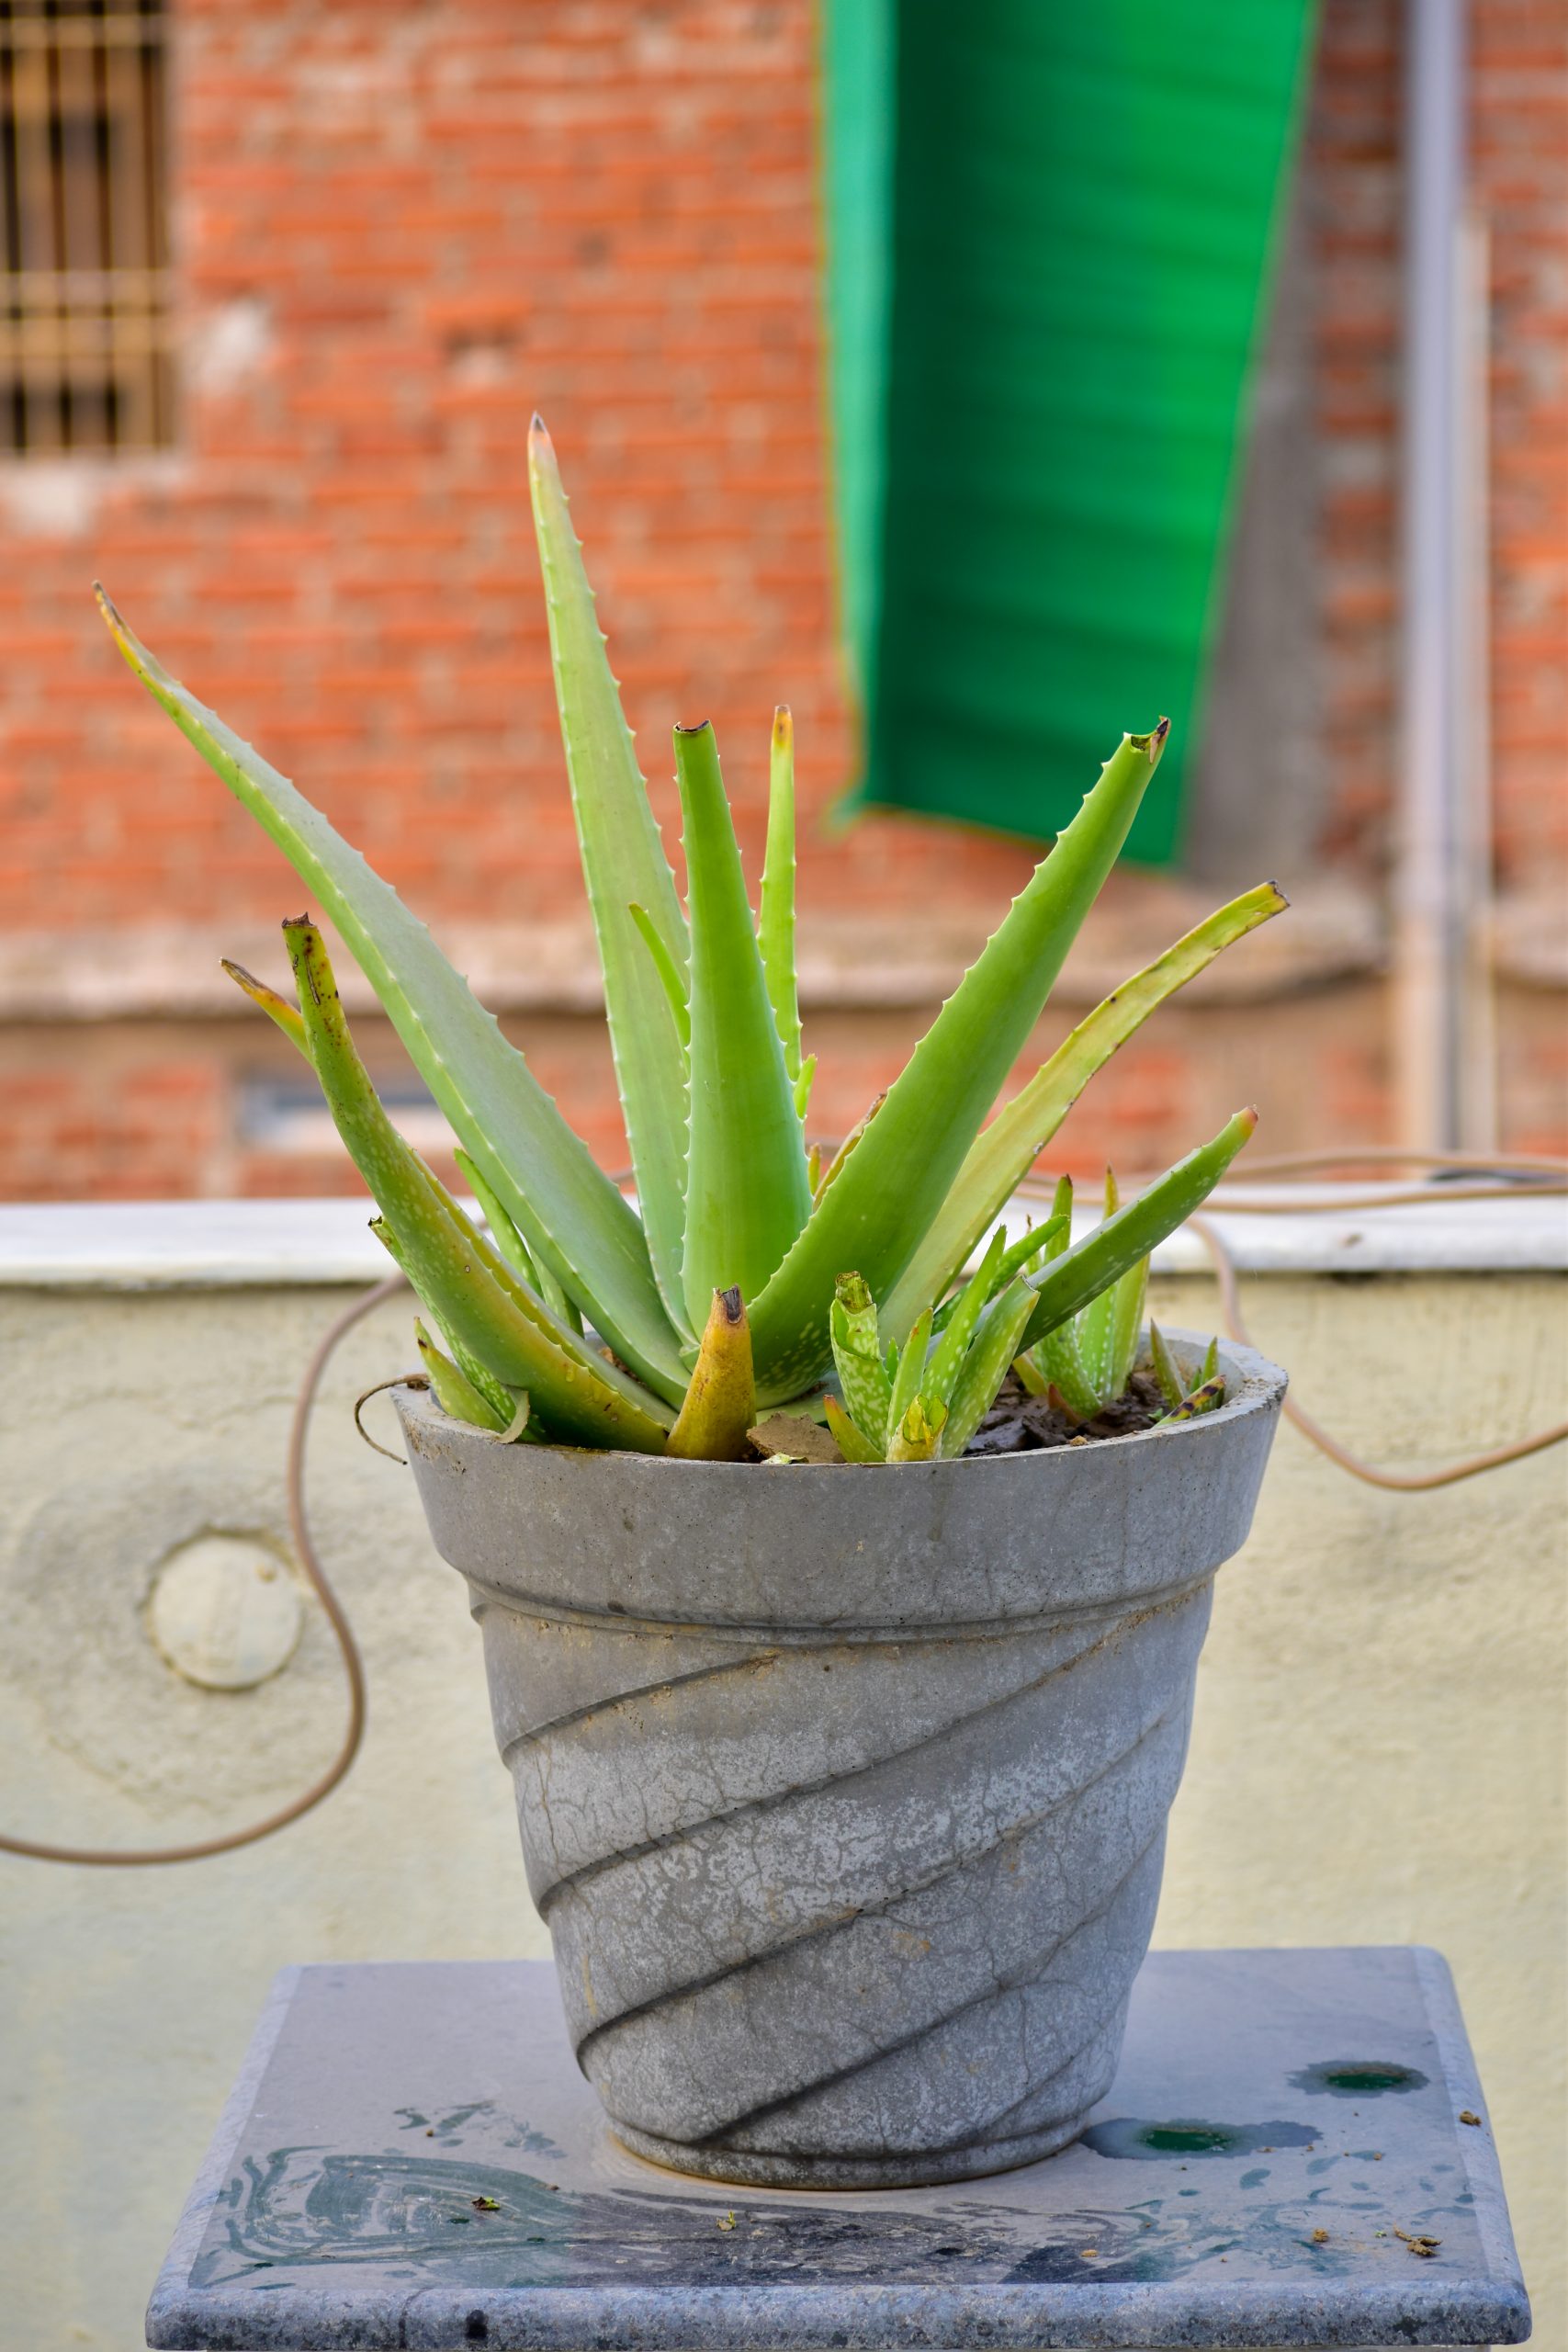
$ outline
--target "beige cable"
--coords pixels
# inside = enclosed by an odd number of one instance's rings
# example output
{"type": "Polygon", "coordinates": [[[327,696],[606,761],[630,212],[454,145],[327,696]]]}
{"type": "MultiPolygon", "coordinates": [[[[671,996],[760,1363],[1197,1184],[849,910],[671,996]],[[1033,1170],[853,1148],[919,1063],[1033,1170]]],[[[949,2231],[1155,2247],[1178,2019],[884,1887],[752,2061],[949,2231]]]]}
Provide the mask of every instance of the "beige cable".
{"type": "Polygon", "coordinates": [[[348,1721],[340,1747],[327,1770],[299,1796],[256,1823],[210,1838],[173,1847],[141,1849],[73,1848],[0,1833],[0,1851],[36,1860],[96,1867],[141,1867],[195,1860],[231,1851],[269,1836],[304,1816],[339,1786],[354,1763],[362,1741],[366,1717],[366,1690],[363,1662],[347,1617],[324,1570],[309,1527],[304,1495],[306,1448],[310,1416],[327,1363],[346,1332],[389,1297],[408,1286],[399,1273],[379,1283],[336,1317],[313,1351],[296,1398],[287,1457],[286,1482],[289,1524],[298,1558],[322,1607],[342,1656],[349,1699],[348,1721]]]}
{"type": "MultiPolygon", "coordinates": [[[[1399,1148],[1368,1147],[1262,1159],[1250,1162],[1247,1179],[1281,1177],[1326,1168],[1383,1165],[1512,1170],[1526,1182],[1431,1185],[1324,1201],[1229,1199],[1224,1185],[1211,1194],[1204,1210],[1186,1221],[1211,1260],[1220,1294],[1222,1317],[1228,1335],[1243,1345],[1255,1346],[1242,1312],[1238,1269],[1234,1256],[1213,1222],[1213,1216],[1340,1214],[1347,1209],[1449,1203],[1455,1200],[1516,1199],[1568,1194],[1568,1161],[1531,1155],[1508,1156],[1409,1151],[1399,1148]]],[[[1526,1457],[1568,1440],[1568,1422],[1557,1423],[1512,1443],[1467,1457],[1436,1471],[1405,1473],[1383,1470],[1357,1457],[1287,1393],[1283,1414],[1317,1449],[1349,1475],[1374,1487],[1396,1492],[1421,1492],[1441,1487],[1526,1457]]],[[[1032,1177],[1020,1189],[1043,1198],[1050,1188],[1032,1177]]]]}

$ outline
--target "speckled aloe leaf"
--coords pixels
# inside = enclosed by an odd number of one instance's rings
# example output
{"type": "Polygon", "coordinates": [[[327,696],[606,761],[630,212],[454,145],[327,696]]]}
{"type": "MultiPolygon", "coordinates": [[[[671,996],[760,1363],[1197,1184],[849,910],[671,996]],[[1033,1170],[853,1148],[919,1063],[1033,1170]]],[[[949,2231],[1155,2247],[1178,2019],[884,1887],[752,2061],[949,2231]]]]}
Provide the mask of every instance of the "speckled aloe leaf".
{"type": "Polygon", "coordinates": [[[1043,1378],[1044,1392],[1078,1421],[1091,1420],[1100,1409],[1102,1399],[1085,1369],[1078,1341],[1078,1326],[1077,1317],[1046,1335],[1032,1351],[1031,1360],[1043,1378]]]}
{"type": "Polygon", "coordinates": [[[868,1288],[858,1273],[849,1272],[838,1277],[830,1317],[831,1348],[844,1403],[853,1421],[880,1457],[886,1447],[893,1383],[879,1345],[877,1311],[868,1288]]]}
{"type": "Polygon", "coordinates": [[[943,1295],[1090,1080],[1159,1004],[1185,985],[1233,943],[1286,908],[1288,901],[1273,883],[1265,883],[1223,906],[1095,1008],[1011,1102],[976,1137],[947,1195],[883,1305],[883,1332],[899,1339],[923,1306],[943,1295]]]}
{"type": "Polygon", "coordinates": [[[1080,1244],[1051,1261],[1040,1273],[1023,1277],[1036,1302],[1019,1342],[1019,1351],[1032,1347],[1100,1295],[1198,1208],[1256,1130],[1258,1113],[1250,1108],[1235,1114],[1214,1138],[1195,1149],[1136,1198],[1111,1216],[1080,1244]]]}
{"type": "Polygon", "coordinates": [[[992,1301],[959,1370],[942,1436],[942,1452],[952,1458],[962,1454],[995,1400],[1005,1375],[1020,1350],[1021,1334],[1034,1309],[1034,1298],[1024,1278],[1019,1278],[992,1301]]]}
{"type": "Polygon", "coordinates": [[[653,972],[631,908],[637,906],[675,974],[684,976],[687,961],[686,925],[623,710],[549,435],[536,416],[528,443],[532,503],[545,591],[558,710],[582,867],[603,969],[607,1024],[649,1258],[667,1312],[688,1340],[702,1328],[701,1317],[690,1329],[681,1276],[685,1146],[685,1068],[678,1039],[672,1036],[661,978],[653,972]]]}
{"type": "Polygon", "coordinates": [[[948,1408],[939,1397],[922,1393],[914,1397],[889,1434],[886,1459],[891,1463],[934,1460],[949,1418],[948,1408]]]}
{"type": "Polygon", "coordinates": [[[1085,915],[1114,862],[1164,747],[1168,729],[1164,721],[1151,735],[1124,738],[1085,801],[925,1035],[752,1310],[753,1340],[761,1403],[796,1392],[820,1374],[829,1354],[828,1321],[834,1276],[846,1266],[858,1268],[879,1300],[891,1292],[945,1198],[987,1111],[1028,1037],[1085,915]]]}
{"type": "Polygon", "coordinates": [[[886,1460],[886,1441],[874,1442],[845,1410],[837,1398],[829,1395],[826,1400],[825,1410],[828,1429],[846,1462],[863,1466],[880,1464],[886,1460]]]}
{"type": "MultiPolygon", "coordinates": [[[[785,1057],[767,989],[712,728],[675,729],[676,768],[682,810],[691,935],[690,1123],[683,1271],[688,1315],[695,1328],[705,1323],[714,1293],[738,1285],[748,1303],[760,1295],[805,1223],[810,1208],[806,1160],[785,1057]]],[[[835,1268],[828,1273],[821,1318],[826,1329],[835,1268]]]]}
{"type": "Polygon", "coordinates": [[[1147,1295],[1149,1262],[1145,1256],[1120,1278],[1114,1288],[1108,1379],[1109,1398],[1118,1398],[1124,1393],[1138,1354],[1147,1295]]]}
{"type": "Polygon", "coordinates": [[[929,1311],[919,1319],[891,1369],[891,1388],[886,1415],[886,1427],[890,1442],[911,1405],[926,1386],[926,1370],[931,1333],[931,1317],[929,1311]]]}
{"type": "MultiPolygon", "coordinates": [[[[1122,1396],[1136,1355],[1147,1291],[1148,1259],[1140,1259],[1085,1308],[1077,1319],[1077,1347],[1099,1410],[1122,1396]]],[[[1106,1170],[1104,1215],[1109,1219],[1120,1206],[1120,1195],[1113,1171],[1106,1170]]]]}
{"type": "Polygon", "coordinates": [[[501,1196],[536,1257],[544,1259],[619,1355],[670,1402],[678,1402],[687,1385],[676,1332],[661,1302],[641,1224],[502,1033],[402,901],[298,790],[164,670],[98,591],[105,616],[128,664],[242,804],[253,813],[306,882],[359,964],[445,1115],[501,1196]]]}
{"type": "Polygon", "coordinates": [[[313,923],[302,919],[284,925],[313,1066],[339,1133],[380,1208],[392,1254],[420,1297],[457,1349],[464,1349],[493,1380],[527,1391],[553,1434],[570,1442],[662,1453],[671,1414],[634,1382],[599,1357],[528,1292],[492,1244],[475,1227],[388,1119],[354,1047],[323,944],[313,923]]]}

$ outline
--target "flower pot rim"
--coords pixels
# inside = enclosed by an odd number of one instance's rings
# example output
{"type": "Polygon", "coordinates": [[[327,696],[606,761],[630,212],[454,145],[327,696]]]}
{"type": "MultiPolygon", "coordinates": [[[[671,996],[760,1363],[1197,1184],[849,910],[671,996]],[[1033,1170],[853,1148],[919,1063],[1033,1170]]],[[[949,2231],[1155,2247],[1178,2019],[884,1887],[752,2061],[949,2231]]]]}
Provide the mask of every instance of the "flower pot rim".
{"type": "MultiPolygon", "coordinates": [[[[1066,1445],[899,1463],[717,1462],[655,1454],[628,1448],[577,1446],[551,1441],[532,1447],[445,1415],[422,1375],[397,1383],[390,1391],[407,1427],[409,1419],[428,1422],[444,1431],[457,1430],[483,1447],[536,1462],[544,1456],[609,1464],[633,1462],[668,1477],[747,1477],[770,1468],[839,1479],[848,1471],[870,1477],[892,1471],[934,1476],[1011,1465],[1016,1476],[1019,1464],[1079,1463],[1088,1453],[1097,1457],[1114,1451],[1213,1437],[1218,1430],[1254,1412],[1278,1406],[1288,1385],[1289,1373],[1257,1350],[1228,1339],[1219,1340],[1220,1367],[1227,1374],[1227,1394],[1222,1405],[1193,1419],[1094,1439],[1086,1448],[1066,1445]]],[[[1165,1338],[1206,1347],[1210,1335],[1171,1326],[1165,1338]]],[[[1042,1475],[1071,1475],[1057,1469],[1042,1475]]]]}

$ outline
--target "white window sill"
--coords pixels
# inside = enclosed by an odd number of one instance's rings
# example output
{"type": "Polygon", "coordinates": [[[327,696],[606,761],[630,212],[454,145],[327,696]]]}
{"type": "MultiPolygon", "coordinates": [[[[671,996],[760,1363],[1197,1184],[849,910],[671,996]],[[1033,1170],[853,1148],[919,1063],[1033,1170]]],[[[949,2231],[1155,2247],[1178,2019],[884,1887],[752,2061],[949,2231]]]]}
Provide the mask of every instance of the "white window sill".
{"type": "MultiPolygon", "coordinates": [[[[364,1198],[0,1204],[0,1287],[55,1290],[174,1290],[368,1284],[389,1274],[391,1264],[367,1227],[371,1206],[364,1198]]],[[[1562,1197],[1474,1202],[1443,1200],[1380,1209],[1334,1207],[1337,1196],[1362,1198],[1373,1186],[1292,1188],[1292,1196],[1322,1204],[1315,1213],[1219,1216],[1215,1223],[1240,1268],[1259,1274],[1568,1272],[1568,1203],[1562,1197]]],[[[1197,1236],[1179,1232],[1155,1254],[1156,1271],[1173,1274],[1202,1272],[1209,1261],[1197,1236]]],[[[1039,1220],[1043,1204],[1031,1200],[1026,1211],[1039,1220]]]]}

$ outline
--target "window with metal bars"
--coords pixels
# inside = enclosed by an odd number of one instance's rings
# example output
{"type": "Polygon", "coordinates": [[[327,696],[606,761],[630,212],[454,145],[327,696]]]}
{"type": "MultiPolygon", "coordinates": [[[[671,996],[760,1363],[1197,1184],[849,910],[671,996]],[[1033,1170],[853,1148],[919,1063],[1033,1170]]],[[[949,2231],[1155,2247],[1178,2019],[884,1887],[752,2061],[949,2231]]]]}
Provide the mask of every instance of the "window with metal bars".
{"type": "Polygon", "coordinates": [[[28,456],[156,447],[171,439],[172,398],[164,175],[164,7],[162,0],[0,0],[0,450],[28,456]]]}

